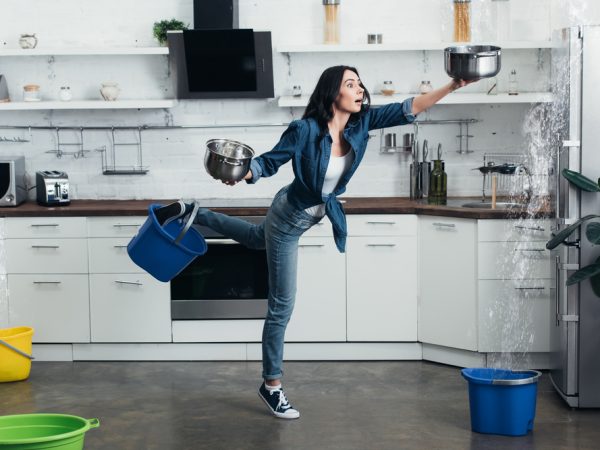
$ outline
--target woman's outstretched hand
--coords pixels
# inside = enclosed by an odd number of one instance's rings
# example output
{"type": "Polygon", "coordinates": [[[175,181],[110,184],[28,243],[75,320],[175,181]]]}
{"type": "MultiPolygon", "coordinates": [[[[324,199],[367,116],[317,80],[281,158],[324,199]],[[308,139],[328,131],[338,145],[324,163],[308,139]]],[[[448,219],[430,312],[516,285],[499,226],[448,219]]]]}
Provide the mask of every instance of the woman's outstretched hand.
{"type": "Polygon", "coordinates": [[[475,82],[479,81],[480,79],[469,80],[457,79],[453,79],[452,82],[452,91],[456,90],[457,89],[468,85],[475,82]]]}
{"type": "MultiPolygon", "coordinates": [[[[240,180],[236,181],[221,181],[225,184],[232,186],[236,185],[240,180]]],[[[248,170],[247,174],[243,177],[243,180],[247,180],[252,178],[252,174],[251,170],[248,170]]]]}

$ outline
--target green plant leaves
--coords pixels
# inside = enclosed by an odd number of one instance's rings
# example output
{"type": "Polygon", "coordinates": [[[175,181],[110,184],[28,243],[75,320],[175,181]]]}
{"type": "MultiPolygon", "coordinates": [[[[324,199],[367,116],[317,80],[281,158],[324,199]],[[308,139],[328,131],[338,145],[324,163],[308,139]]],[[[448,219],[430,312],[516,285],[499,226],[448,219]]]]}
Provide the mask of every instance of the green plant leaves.
{"type": "Polygon", "coordinates": [[[558,233],[553,236],[553,238],[546,243],[546,248],[550,250],[554,249],[563,242],[584,222],[591,219],[600,217],[599,215],[588,215],[578,220],[578,221],[573,224],[562,230],[558,233]]]}
{"type": "Polygon", "coordinates": [[[600,185],[592,180],[577,172],[567,169],[563,169],[561,173],[563,177],[569,181],[572,184],[582,190],[589,192],[600,192],[600,185]]]}
{"type": "Polygon", "coordinates": [[[596,296],[600,297],[600,256],[596,261],[596,262],[583,268],[579,270],[574,273],[567,279],[566,284],[568,286],[579,283],[586,279],[591,278],[592,288],[596,296]]]}
{"type": "Polygon", "coordinates": [[[586,229],[586,236],[589,242],[596,245],[600,244],[600,223],[596,222],[593,222],[588,225],[586,229]]]}

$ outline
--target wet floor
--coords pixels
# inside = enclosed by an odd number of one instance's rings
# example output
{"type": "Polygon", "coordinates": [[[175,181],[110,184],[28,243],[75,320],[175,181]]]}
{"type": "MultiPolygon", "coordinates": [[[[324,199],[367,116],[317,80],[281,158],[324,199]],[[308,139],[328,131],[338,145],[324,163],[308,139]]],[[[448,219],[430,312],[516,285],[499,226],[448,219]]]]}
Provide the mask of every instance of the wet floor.
{"type": "Polygon", "coordinates": [[[286,362],[284,387],[292,404],[302,413],[300,419],[287,421],[272,417],[258,396],[260,364],[253,362],[35,362],[28,381],[0,384],[0,414],[47,412],[73,414],[87,418],[100,418],[100,427],[86,433],[86,449],[212,449],[274,450],[283,449],[342,449],[346,450],[427,449],[597,449],[600,441],[600,410],[575,410],[568,407],[554,391],[546,373],[539,382],[538,405],[534,431],[525,437],[506,437],[473,433],[470,429],[467,385],[458,368],[424,362],[286,362]]]}

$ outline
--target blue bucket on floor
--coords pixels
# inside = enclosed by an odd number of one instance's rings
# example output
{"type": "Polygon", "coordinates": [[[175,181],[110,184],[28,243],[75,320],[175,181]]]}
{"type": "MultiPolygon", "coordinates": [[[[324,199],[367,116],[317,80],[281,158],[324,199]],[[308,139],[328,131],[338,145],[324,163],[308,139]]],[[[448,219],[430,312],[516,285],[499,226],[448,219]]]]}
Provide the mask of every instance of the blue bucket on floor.
{"type": "Polygon", "coordinates": [[[542,373],[534,370],[514,371],[505,369],[483,368],[466,368],[461,371],[463,377],[468,381],[471,424],[472,431],[482,433],[515,436],[525,435],[533,428],[536,406],[537,382],[542,373]]]}
{"type": "Polygon", "coordinates": [[[129,255],[133,262],[146,271],[159,281],[168,282],[192,262],[197,257],[207,252],[207,245],[202,235],[191,226],[198,210],[197,203],[185,224],[182,220],[175,220],[164,226],[160,226],[155,215],[155,210],[164,205],[156,204],[151,204],[148,209],[149,213],[147,219],[136,235],[129,243],[127,249],[129,255]]]}

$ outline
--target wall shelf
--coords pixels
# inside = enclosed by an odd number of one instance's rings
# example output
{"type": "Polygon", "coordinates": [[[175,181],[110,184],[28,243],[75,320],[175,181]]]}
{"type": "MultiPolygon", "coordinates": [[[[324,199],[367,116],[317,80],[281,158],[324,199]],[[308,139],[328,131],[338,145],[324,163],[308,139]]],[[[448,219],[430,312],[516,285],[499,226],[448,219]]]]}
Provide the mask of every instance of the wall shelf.
{"type": "MultiPolygon", "coordinates": [[[[438,104],[509,104],[526,103],[530,104],[535,103],[548,103],[552,102],[552,94],[548,92],[537,92],[533,93],[521,93],[517,95],[509,95],[505,93],[500,93],[497,95],[488,95],[484,93],[453,93],[442,99],[438,104]]],[[[375,95],[371,95],[371,102],[372,106],[379,106],[401,101],[419,94],[407,93],[405,94],[396,94],[392,96],[375,95]]],[[[308,103],[309,96],[298,97],[286,96],[281,96],[278,100],[278,107],[305,107],[308,103]]]]}
{"type": "Polygon", "coordinates": [[[74,47],[72,48],[66,47],[57,48],[11,49],[0,49],[0,57],[7,56],[60,56],[77,55],[81,56],[94,55],[120,56],[118,55],[168,55],[168,47],[74,47]]]}
{"type": "MultiPolygon", "coordinates": [[[[428,43],[413,42],[409,43],[379,44],[293,44],[278,46],[276,50],[280,53],[301,53],[308,52],[312,53],[321,52],[360,52],[395,51],[418,51],[441,50],[454,45],[461,45],[461,43],[449,42],[436,42],[428,43]]],[[[504,49],[529,49],[552,48],[556,45],[551,41],[506,41],[504,42],[492,43],[504,49]]]]}
{"type": "Polygon", "coordinates": [[[60,101],[19,102],[12,102],[0,103],[0,111],[17,110],[71,110],[94,109],[156,109],[171,108],[178,104],[176,100],[167,99],[165,100],[121,100],[113,101],[95,100],[73,101],[66,102],[60,101]]]}

